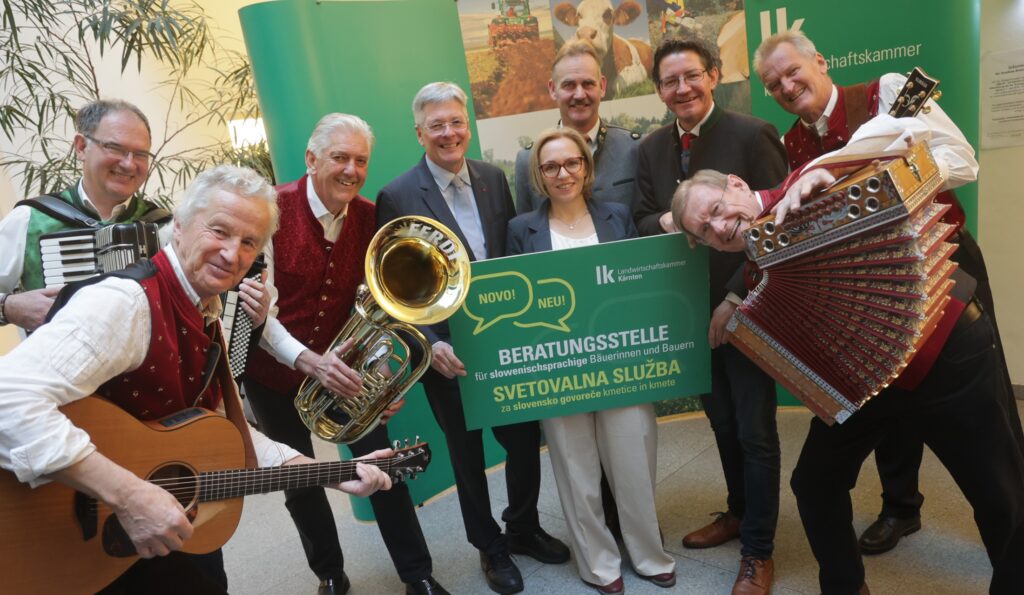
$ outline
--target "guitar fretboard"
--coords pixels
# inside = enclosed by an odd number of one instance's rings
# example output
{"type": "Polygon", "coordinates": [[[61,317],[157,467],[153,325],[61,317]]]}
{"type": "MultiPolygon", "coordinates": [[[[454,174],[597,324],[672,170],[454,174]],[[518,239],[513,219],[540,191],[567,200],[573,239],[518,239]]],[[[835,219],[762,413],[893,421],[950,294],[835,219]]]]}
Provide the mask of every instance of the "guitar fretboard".
{"type": "MultiPolygon", "coordinates": [[[[199,497],[201,502],[227,499],[288,489],[294,489],[339,483],[356,478],[356,463],[349,461],[343,461],[253,469],[228,470],[202,473],[199,477],[200,488],[199,497]]],[[[380,468],[391,476],[392,459],[360,461],[380,468]]]]}

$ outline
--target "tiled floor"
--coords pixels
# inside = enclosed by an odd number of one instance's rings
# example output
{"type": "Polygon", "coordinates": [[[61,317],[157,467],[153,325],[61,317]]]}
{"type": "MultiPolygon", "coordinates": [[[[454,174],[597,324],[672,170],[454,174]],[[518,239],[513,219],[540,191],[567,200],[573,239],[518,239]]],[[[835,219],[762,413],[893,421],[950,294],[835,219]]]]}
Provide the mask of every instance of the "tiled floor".
{"type": "MultiPolygon", "coordinates": [[[[686,550],[679,543],[684,534],[710,520],[709,513],[724,509],[724,484],[712,433],[703,415],[693,415],[660,423],[657,506],[668,549],[677,559],[678,584],[666,591],[637,578],[624,563],[625,582],[628,593],[729,594],[738,567],[739,542],[705,550],[686,550]]],[[[967,504],[947,472],[926,449],[921,482],[924,495],[923,530],[905,539],[895,551],[865,559],[872,594],[960,595],[986,592],[991,570],[967,504]]],[[[239,529],[224,550],[232,594],[315,594],[317,581],[307,567],[295,529],[283,505],[282,493],[248,498],[239,529]]],[[[774,594],[818,593],[815,564],[802,531],[788,480],[806,433],[810,414],[799,408],[779,411],[778,420],[783,449],[783,478],[775,557],[776,578],[774,594]]],[[[465,540],[454,490],[433,500],[419,510],[419,518],[431,549],[435,578],[453,593],[488,594],[476,552],[465,540]]],[[[345,495],[330,491],[354,595],[403,593],[403,588],[375,526],[354,521],[345,495]]],[[[518,558],[528,593],[568,595],[594,593],[579,580],[574,563],[548,567],[529,558],[518,558]]],[[[873,521],[879,506],[879,483],[873,459],[868,459],[854,494],[856,529],[861,530],[873,521]]],[[[540,505],[543,526],[555,536],[568,538],[546,452],[542,456],[544,467],[540,505]]],[[[504,473],[500,467],[489,475],[496,519],[504,505],[504,473]]],[[[332,446],[324,445],[324,457],[334,453],[332,446]]]]}

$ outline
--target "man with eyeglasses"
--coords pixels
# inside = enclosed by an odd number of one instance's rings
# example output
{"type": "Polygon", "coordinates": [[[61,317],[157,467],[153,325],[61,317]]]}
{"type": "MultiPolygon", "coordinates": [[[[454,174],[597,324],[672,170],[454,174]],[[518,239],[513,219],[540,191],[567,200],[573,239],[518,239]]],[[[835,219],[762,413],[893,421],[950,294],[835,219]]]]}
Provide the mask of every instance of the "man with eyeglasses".
{"type": "MultiPolygon", "coordinates": [[[[75,116],[76,135],[72,144],[77,158],[82,164],[82,176],[76,185],[51,195],[87,216],[100,221],[100,225],[130,222],[145,218],[161,221],[169,220],[170,214],[136,195],[146,180],[151,160],[151,133],[148,121],[139,108],[127,102],[115,100],[100,100],[86,104],[75,116]]],[[[19,205],[0,224],[0,324],[12,323],[27,331],[35,330],[43,321],[59,288],[45,289],[39,243],[39,236],[70,228],[69,224],[31,206],[19,205]]]]}
{"type": "MultiPolygon", "coordinates": [[[[594,183],[590,200],[597,202],[620,202],[632,210],[636,205],[636,156],[640,134],[621,127],[611,125],[600,118],[599,109],[606,90],[606,79],[601,73],[601,65],[593,45],[584,40],[572,39],[563,45],[555,57],[548,86],[551,97],[557,103],[560,114],[559,125],[571,128],[583,135],[591,150],[595,161],[594,183]]],[[[516,207],[519,214],[536,210],[544,200],[531,185],[528,171],[530,147],[526,147],[517,154],[515,168],[516,207]]]]}
{"type": "MultiPolygon", "coordinates": [[[[799,31],[787,31],[765,39],[754,54],[754,68],[765,87],[782,109],[798,117],[784,137],[791,167],[796,168],[826,152],[844,147],[859,127],[879,113],[886,114],[893,105],[907,78],[901,74],[889,73],[866,83],[842,87],[834,85],[828,70],[828,65],[811,40],[799,31]]],[[[923,454],[922,440],[911,432],[895,431],[884,438],[874,452],[882,488],[882,506],[876,521],[864,531],[858,543],[864,554],[880,554],[895,548],[902,538],[921,529],[921,509],[924,499],[919,490],[919,470],[923,454]]],[[[940,166],[960,185],[975,180],[974,152],[959,129],[938,104],[932,100],[916,118],[927,125],[932,132],[931,150],[940,166]]],[[[952,239],[959,246],[951,258],[978,282],[976,293],[996,329],[996,343],[1001,349],[989,278],[981,249],[965,225],[965,212],[952,191],[943,191],[936,200],[953,206],[942,221],[958,227],[952,239]]],[[[1024,453],[1024,438],[1004,356],[999,370],[1006,406],[1019,445],[1024,453]]]]}
{"type": "MultiPolygon", "coordinates": [[[[447,321],[420,328],[432,346],[432,366],[421,378],[431,409],[446,437],[468,541],[479,550],[482,569],[489,587],[497,593],[517,593],[524,589],[522,575],[509,553],[526,554],[544,563],[559,564],[569,561],[568,546],[541,529],[537,507],[540,487],[540,432],[538,422],[527,422],[491,428],[495,437],[506,451],[506,482],[508,505],[501,516],[507,526],[504,533],[492,517],[481,430],[467,430],[456,376],[466,376],[466,370],[451,345],[447,321]]],[[[419,215],[435,219],[454,231],[475,261],[504,256],[508,221],[516,215],[506,176],[494,165],[465,158],[471,138],[466,93],[452,82],[435,82],[422,87],[413,101],[416,136],[426,155],[411,169],[397,177],[379,192],[376,203],[378,227],[400,216],[419,215]]]]}
{"type": "MultiPolygon", "coordinates": [[[[999,383],[998,368],[1002,363],[994,343],[994,329],[990,315],[978,306],[968,279],[959,279],[967,295],[952,296],[937,327],[904,372],[843,423],[830,426],[817,417],[812,418],[791,482],[803,527],[819,568],[819,589],[826,595],[870,593],[854,527],[851,495],[865,459],[892,431],[908,432],[924,441],[950,473],[972,507],[974,519],[992,566],[989,594],[1024,594],[1024,577],[1019,568],[1024,556],[1024,462],[999,383]]],[[[678,188],[673,203],[674,218],[690,237],[714,250],[742,254],[746,244],[743,234],[758,218],[774,213],[776,224],[808,198],[849,171],[842,162],[877,154],[880,159],[891,159],[895,147],[919,140],[960,145],[957,150],[970,149],[965,139],[935,134],[919,118],[893,118],[883,114],[865,124],[845,149],[826,154],[841,164],[834,170],[812,166],[794,175],[776,190],[756,191],[739,177],[703,169],[678,188]]],[[[946,187],[971,181],[978,165],[969,154],[960,173],[946,179],[946,187]]],[[[925,573],[926,580],[939,585],[940,579],[925,573]]]]}
{"type": "MultiPolygon", "coordinates": [[[[734,347],[724,341],[726,325],[739,300],[726,291],[728,280],[743,267],[743,255],[712,251],[709,255],[711,319],[707,336],[712,350],[712,393],[700,397],[715,436],[727,486],[727,510],[708,525],[683,537],[683,546],[690,548],[714,547],[739,536],[741,540],[741,562],[733,594],[769,593],[773,577],[772,551],[778,514],[780,474],[780,451],[775,419],[776,398],[774,381],[734,347]]],[[[675,189],[695,171],[710,168],[751,180],[756,187],[773,187],[784,179],[787,171],[785,153],[776,128],[764,121],[716,107],[712,94],[720,78],[719,58],[705,45],[697,41],[668,38],[655,51],[652,75],[662,101],[676,117],[675,121],[651,133],[639,144],[637,182],[641,200],[634,217],[640,235],[653,235],[677,231],[669,208],[675,189]]]]}

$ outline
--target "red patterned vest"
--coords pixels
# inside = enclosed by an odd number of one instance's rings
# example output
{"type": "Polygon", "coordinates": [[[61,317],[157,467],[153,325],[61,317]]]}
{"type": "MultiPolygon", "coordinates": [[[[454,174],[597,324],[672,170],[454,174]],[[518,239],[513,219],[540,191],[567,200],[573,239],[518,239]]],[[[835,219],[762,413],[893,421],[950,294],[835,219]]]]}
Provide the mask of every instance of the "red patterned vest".
{"type": "Polygon", "coordinates": [[[215,410],[221,402],[222,392],[216,374],[205,391],[203,373],[207,366],[207,356],[212,340],[207,334],[203,316],[184,291],[165,253],[161,251],[151,260],[157,273],[139,282],[146,293],[151,310],[151,339],[145,359],[137,369],[114,378],[102,385],[97,392],[139,419],[146,420],[156,419],[195,406],[215,410]]]}
{"type": "MultiPolygon", "coordinates": [[[[308,206],[306,175],[298,180],[278,187],[278,203],[280,210],[280,227],[273,239],[275,285],[278,291],[278,319],[293,337],[317,354],[325,352],[350,315],[357,287],[364,277],[364,261],[366,250],[376,230],[375,205],[359,196],[349,204],[341,233],[335,243],[325,240],[323,228],[308,206]]],[[[294,395],[305,375],[279,363],[264,350],[255,350],[245,376],[279,392],[294,395]]]]}
{"type": "MultiPolygon", "coordinates": [[[[790,163],[790,170],[795,171],[805,163],[826,153],[845,147],[850,138],[863,123],[878,114],[879,106],[879,79],[866,84],[847,87],[837,87],[838,99],[828,122],[828,133],[820,138],[815,130],[804,125],[798,119],[784,136],[784,143],[790,163]]],[[[943,217],[943,222],[956,225],[958,229],[964,225],[966,217],[963,208],[952,191],[943,191],[936,198],[936,202],[953,205],[951,210],[943,217]]]]}

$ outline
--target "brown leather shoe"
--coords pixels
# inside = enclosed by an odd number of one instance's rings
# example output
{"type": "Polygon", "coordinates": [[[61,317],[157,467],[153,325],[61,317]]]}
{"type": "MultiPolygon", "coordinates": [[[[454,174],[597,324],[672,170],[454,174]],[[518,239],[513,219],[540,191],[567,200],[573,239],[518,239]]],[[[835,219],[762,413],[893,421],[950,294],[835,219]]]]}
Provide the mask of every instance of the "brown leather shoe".
{"type": "Polygon", "coordinates": [[[745,555],[741,560],[739,572],[732,591],[732,595],[768,595],[771,591],[774,571],[772,559],[762,560],[745,555]]]}
{"type": "Polygon", "coordinates": [[[696,549],[714,547],[739,537],[741,519],[730,512],[719,513],[713,513],[716,518],[712,523],[685,536],[682,541],[683,547],[696,549]]]}
{"type": "Polygon", "coordinates": [[[603,595],[622,595],[624,592],[624,581],[621,576],[607,585],[598,585],[584,580],[583,582],[603,595]]]}

